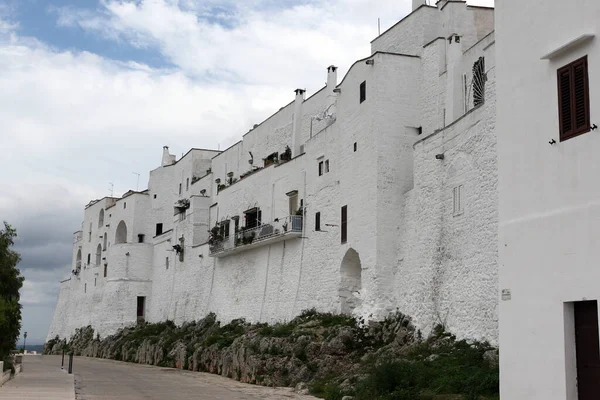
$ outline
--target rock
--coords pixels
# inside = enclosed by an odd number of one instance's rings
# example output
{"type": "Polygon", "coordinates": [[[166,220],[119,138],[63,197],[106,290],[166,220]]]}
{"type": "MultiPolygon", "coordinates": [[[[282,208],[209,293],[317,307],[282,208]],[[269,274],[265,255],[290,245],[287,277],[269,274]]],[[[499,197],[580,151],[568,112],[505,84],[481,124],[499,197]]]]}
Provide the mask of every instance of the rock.
{"type": "Polygon", "coordinates": [[[309,393],[309,389],[308,385],[304,382],[299,382],[295,387],[294,392],[303,395],[308,395],[309,393]]]}
{"type": "Polygon", "coordinates": [[[491,366],[495,367],[499,365],[499,357],[498,350],[496,349],[490,349],[492,350],[488,350],[483,354],[483,358],[487,361],[488,361],[491,366]]]}
{"type": "Polygon", "coordinates": [[[440,356],[436,354],[433,354],[429,355],[429,356],[425,358],[425,361],[431,362],[437,360],[439,357],[440,356]]]}
{"type": "Polygon", "coordinates": [[[344,396],[343,395],[342,400],[354,400],[354,396],[344,396]]]}

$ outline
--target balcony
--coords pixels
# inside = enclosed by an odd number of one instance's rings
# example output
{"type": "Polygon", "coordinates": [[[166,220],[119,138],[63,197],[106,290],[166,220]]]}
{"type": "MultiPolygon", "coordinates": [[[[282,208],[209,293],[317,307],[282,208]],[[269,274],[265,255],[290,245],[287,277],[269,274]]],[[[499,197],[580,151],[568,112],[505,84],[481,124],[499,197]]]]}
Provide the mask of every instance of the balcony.
{"type": "Polygon", "coordinates": [[[299,237],[302,235],[302,216],[295,215],[276,220],[270,223],[264,223],[256,227],[241,230],[222,239],[216,240],[209,248],[209,255],[213,257],[222,257],[281,241],[299,237]]]}

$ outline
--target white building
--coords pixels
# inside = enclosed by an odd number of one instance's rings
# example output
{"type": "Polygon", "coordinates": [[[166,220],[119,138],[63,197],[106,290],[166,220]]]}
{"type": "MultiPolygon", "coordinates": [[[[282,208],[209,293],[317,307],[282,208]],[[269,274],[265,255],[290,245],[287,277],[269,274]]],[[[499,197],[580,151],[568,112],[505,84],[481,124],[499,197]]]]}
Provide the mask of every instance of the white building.
{"type": "Polygon", "coordinates": [[[596,37],[600,19],[600,2],[581,0],[532,0],[528,1],[498,0],[498,51],[498,118],[500,287],[502,294],[500,305],[500,342],[501,398],[512,400],[587,400],[600,398],[600,365],[597,304],[600,297],[600,248],[598,244],[600,209],[600,164],[596,158],[600,152],[600,137],[593,112],[598,109],[596,88],[600,88],[600,46],[596,37]]]}
{"type": "Polygon", "coordinates": [[[496,160],[493,9],[467,6],[463,1],[440,1],[435,8],[416,2],[414,12],[372,41],[372,55],[355,62],[339,83],[336,66],[327,67],[327,85],[307,98],[303,90],[297,89],[294,100],[245,134],[242,140],[224,151],[192,149],[178,161],[164,149],[161,166],[151,172],[147,190],[91,202],[85,209],[83,229],[75,234],[72,277],[63,282],[49,336],[68,337],[76,328],[90,324],[103,336],[142,317],[150,321],[172,320],[177,323],[201,318],[214,311],[223,322],[240,317],[253,321],[289,320],[305,309],[351,313],[377,318],[397,309],[414,317],[416,324],[426,333],[439,322],[460,336],[497,342],[497,170],[496,160]]]}

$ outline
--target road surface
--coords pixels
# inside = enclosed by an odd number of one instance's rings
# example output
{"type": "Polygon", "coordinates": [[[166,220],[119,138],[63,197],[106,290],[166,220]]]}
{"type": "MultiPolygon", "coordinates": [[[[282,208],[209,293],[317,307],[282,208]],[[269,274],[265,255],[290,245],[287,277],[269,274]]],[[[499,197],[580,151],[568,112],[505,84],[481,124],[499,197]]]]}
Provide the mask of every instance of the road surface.
{"type": "MultiPolygon", "coordinates": [[[[176,399],[215,400],[220,399],[227,400],[290,399],[304,400],[316,398],[296,394],[287,388],[269,388],[255,385],[243,384],[237,381],[216,375],[128,363],[80,357],[75,357],[74,362],[76,400],[107,400],[111,399],[128,400],[163,400],[176,399]]],[[[56,357],[56,362],[60,362],[60,358],[56,357]]]]}

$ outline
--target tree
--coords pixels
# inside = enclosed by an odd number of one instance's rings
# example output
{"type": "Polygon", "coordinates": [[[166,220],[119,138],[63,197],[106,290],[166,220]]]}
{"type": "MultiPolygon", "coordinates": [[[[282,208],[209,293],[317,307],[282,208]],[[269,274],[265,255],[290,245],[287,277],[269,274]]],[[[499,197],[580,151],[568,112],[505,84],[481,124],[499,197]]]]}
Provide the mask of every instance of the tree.
{"type": "Polygon", "coordinates": [[[21,306],[19,303],[20,298],[19,291],[23,285],[24,278],[20,275],[20,270],[16,268],[21,259],[19,253],[10,249],[14,244],[14,239],[17,235],[16,230],[11,227],[8,223],[4,222],[4,229],[0,231],[0,360],[4,360],[9,355],[10,351],[16,348],[16,344],[19,336],[21,325],[21,306]]]}

